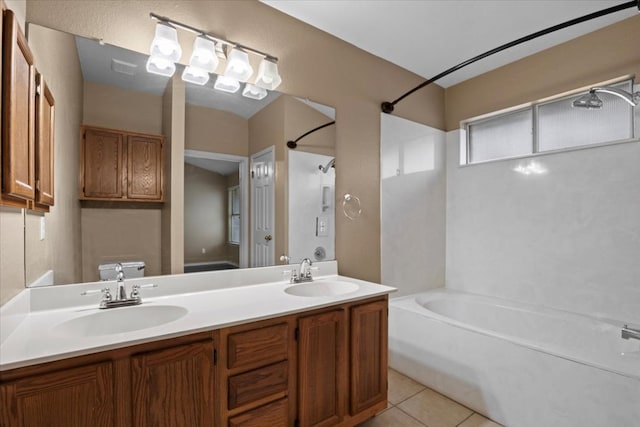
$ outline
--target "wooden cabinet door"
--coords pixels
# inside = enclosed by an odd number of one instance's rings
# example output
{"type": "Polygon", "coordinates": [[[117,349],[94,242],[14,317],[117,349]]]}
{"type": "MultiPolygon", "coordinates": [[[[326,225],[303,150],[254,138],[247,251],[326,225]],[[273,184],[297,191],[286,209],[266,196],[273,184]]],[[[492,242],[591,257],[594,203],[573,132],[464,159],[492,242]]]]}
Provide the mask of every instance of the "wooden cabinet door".
{"type": "Polygon", "coordinates": [[[3,409],[0,413],[0,425],[8,427],[83,427],[90,426],[101,427],[114,426],[114,380],[112,364],[107,362],[22,379],[15,382],[4,383],[0,387],[0,401],[3,409]]]}
{"type": "Polygon", "coordinates": [[[387,399],[387,300],[355,306],[351,310],[351,365],[350,409],[352,415],[387,399]]]}
{"type": "Polygon", "coordinates": [[[298,376],[298,389],[299,421],[301,427],[319,426],[332,426],[341,422],[344,416],[347,384],[347,340],[345,314],[343,310],[336,310],[299,319],[298,376]]]}
{"type": "Polygon", "coordinates": [[[54,98],[49,88],[41,74],[37,74],[36,115],[36,167],[35,171],[36,175],[36,203],[40,205],[50,206],[54,206],[54,98]]]}
{"type": "Polygon", "coordinates": [[[123,178],[123,134],[106,130],[87,128],[83,130],[81,157],[82,162],[81,166],[82,188],[81,194],[86,198],[119,199],[123,196],[122,186],[123,178]]]}
{"type": "Polygon", "coordinates": [[[33,200],[35,196],[35,173],[34,169],[35,159],[34,145],[35,115],[35,78],[32,53],[12,11],[6,9],[4,13],[3,26],[3,47],[2,130],[2,192],[5,197],[24,200],[33,200]]]}
{"type": "Polygon", "coordinates": [[[206,427],[213,426],[214,418],[214,362],[213,357],[214,347],[212,339],[194,343],[134,356],[131,361],[132,371],[132,401],[133,416],[132,425],[139,427],[147,426],[152,427],[206,427]]]}
{"type": "Polygon", "coordinates": [[[127,166],[128,170],[127,175],[128,180],[127,189],[127,197],[131,199],[154,200],[162,201],[163,195],[163,143],[161,138],[148,136],[132,135],[127,138],[127,166]]]}

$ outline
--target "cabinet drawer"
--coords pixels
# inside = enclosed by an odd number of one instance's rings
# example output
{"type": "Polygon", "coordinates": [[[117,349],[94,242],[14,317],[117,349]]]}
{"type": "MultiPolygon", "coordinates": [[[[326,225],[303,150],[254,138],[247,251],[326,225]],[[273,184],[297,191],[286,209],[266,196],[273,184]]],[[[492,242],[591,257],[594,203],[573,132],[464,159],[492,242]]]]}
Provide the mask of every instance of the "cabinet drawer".
{"type": "Polygon", "coordinates": [[[275,427],[286,427],[288,424],[288,420],[287,416],[288,412],[288,398],[279,400],[233,417],[229,421],[229,427],[262,427],[266,426],[275,427]]]}
{"type": "Polygon", "coordinates": [[[276,393],[286,391],[288,387],[288,362],[284,361],[275,364],[230,377],[228,380],[228,403],[229,409],[233,409],[244,404],[272,395],[276,393]]]}
{"type": "Polygon", "coordinates": [[[288,353],[288,337],[289,329],[286,323],[275,325],[247,331],[230,334],[228,337],[228,368],[231,369],[258,364],[261,362],[267,363],[275,361],[287,359],[288,353]]]}

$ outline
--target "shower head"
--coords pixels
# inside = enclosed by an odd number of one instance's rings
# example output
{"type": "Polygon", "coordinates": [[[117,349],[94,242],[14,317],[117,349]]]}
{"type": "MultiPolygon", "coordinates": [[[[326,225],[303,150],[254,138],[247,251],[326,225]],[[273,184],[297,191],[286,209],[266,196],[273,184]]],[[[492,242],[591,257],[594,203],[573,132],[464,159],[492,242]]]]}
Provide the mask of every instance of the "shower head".
{"type": "Polygon", "coordinates": [[[599,109],[603,107],[603,102],[596,94],[594,90],[590,90],[588,93],[573,101],[572,106],[578,108],[595,109],[599,109]]]}
{"type": "Polygon", "coordinates": [[[328,162],[326,166],[320,165],[318,167],[323,173],[327,173],[328,171],[331,167],[335,168],[335,157],[328,162]]]}
{"type": "Polygon", "coordinates": [[[603,105],[603,101],[597,96],[597,92],[610,94],[622,99],[634,107],[640,104],[640,92],[630,93],[620,89],[609,87],[594,87],[586,94],[573,101],[572,105],[573,107],[590,109],[600,109],[603,105]]]}

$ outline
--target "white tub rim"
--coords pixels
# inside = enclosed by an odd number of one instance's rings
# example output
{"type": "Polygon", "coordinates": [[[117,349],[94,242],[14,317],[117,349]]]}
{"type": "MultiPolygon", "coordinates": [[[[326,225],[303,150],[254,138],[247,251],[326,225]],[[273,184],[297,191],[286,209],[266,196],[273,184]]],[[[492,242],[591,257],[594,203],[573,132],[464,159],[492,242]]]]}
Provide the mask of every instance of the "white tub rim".
{"type": "MultiPolygon", "coordinates": [[[[629,378],[640,380],[640,351],[635,351],[625,357],[631,362],[627,364],[637,364],[639,369],[635,372],[631,369],[621,369],[557,349],[552,346],[546,346],[538,344],[534,341],[472,325],[430,310],[422,305],[416,300],[418,295],[422,296],[427,295],[434,299],[438,297],[449,297],[453,296],[477,299],[482,303],[490,301],[494,304],[498,302],[500,306],[511,309],[515,308],[524,311],[533,311],[554,316],[559,316],[606,324],[613,327],[622,328],[624,322],[608,318],[600,318],[553,308],[520,302],[503,298],[472,293],[442,287],[389,299],[390,313],[393,308],[406,310],[418,314],[436,322],[442,323],[486,336],[504,340],[529,349],[554,356],[587,366],[599,369],[629,378]]],[[[629,324],[629,326],[636,327],[640,325],[629,324]]]]}

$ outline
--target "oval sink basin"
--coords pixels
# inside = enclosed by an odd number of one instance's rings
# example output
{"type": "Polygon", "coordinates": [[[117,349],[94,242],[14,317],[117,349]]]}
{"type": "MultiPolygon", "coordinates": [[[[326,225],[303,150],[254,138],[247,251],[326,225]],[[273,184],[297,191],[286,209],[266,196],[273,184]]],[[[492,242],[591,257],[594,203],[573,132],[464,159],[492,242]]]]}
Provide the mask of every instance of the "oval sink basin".
{"type": "Polygon", "coordinates": [[[183,307],[168,305],[143,305],[139,306],[107,309],[69,320],[57,325],[53,330],[60,334],[85,337],[106,335],[129,332],[150,328],[174,321],[186,315],[189,311],[183,307]]]}
{"type": "Polygon", "coordinates": [[[354,292],[359,289],[359,285],[350,282],[336,281],[314,281],[291,286],[285,289],[285,292],[291,295],[307,297],[316,297],[335,296],[342,295],[354,292]]]}

